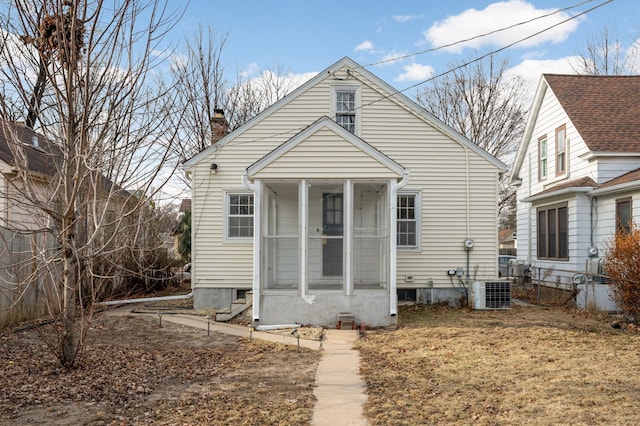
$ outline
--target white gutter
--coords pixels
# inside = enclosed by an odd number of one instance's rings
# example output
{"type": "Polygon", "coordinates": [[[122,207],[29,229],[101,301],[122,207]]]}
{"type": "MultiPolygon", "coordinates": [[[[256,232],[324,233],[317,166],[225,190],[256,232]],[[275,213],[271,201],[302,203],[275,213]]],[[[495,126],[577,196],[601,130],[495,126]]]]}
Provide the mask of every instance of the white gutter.
{"type": "Polygon", "coordinates": [[[578,187],[580,188],[573,187],[565,188],[557,191],[547,192],[525,198],[519,201],[526,202],[531,202],[558,196],[563,195],[579,193],[588,193],[593,190],[594,187],[588,186],[590,187],[578,187]]]}
{"type": "Polygon", "coordinates": [[[409,171],[405,170],[402,178],[400,182],[391,181],[390,186],[390,216],[389,220],[390,226],[390,275],[389,279],[390,283],[390,316],[397,316],[397,231],[397,194],[399,189],[401,189],[407,185],[409,178],[409,171]]]}
{"type": "Polygon", "coordinates": [[[253,321],[258,323],[260,316],[260,307],[259,303],[260,299],[260,276],[261,242],[261,186],[259,182],[255,183],[252,183],[248,180],[247,171],[245,170],[242,175],[242,181],[243,185],[254,193],[254,225],[253,258],[253,280],[252,284],[253,294],[253,321]]]}
{"type": "Polygon", "coordinates": [[[116,300],[103,302],[99,302],[98,305],[105,305],[110,306],[117,305],[138,303],[163,301],[170,300],[176,300],[189,299],[193,297],[193,291],[189,293],[184,295],[169,296],[155,297],[142,298],[132,299],[116,300]]]}
{"type": "Polygon", "coordinates": [[[595,189],[589,193],[594,196],[612,193],[623,191],[631,189],[637,189],[640,185],[636,179],[634,181],[623,183],[616,185],[595,189]]]}

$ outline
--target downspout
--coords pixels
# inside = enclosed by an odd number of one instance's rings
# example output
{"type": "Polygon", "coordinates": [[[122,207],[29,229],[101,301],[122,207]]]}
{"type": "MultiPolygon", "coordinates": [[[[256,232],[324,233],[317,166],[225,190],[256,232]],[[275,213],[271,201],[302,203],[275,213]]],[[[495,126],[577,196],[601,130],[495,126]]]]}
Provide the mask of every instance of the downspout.
{"type": "MultiPolygon", "coordinates": [[[[470,195],[469,160],[468,149],[464,147],[465,154],[466,172],[466,232],[467,238],[471,239],[470,232],[470,195]]],[[[467,292],[470,286],[470,256],[471,250],[466,248],[466,278],[467,292]]]]}
{"type": "Polygon", "coordinates": [[[99,302],[98,305],[103,305],[110,306],[117,305],[138,303],[149,302],[154,302],[170,300],[174,300],[191,299],[193,296],[193,291],[189,293],[184,295],[165,296],[157,297],[138,298],[134,299],[115,300],[102,302],[99,302]]]}
{"type": "Polygon", "coordinates": [[[260,256],[261,216],[261,196],[260,183],[253,183],[248,180],[247,171],[245,170],[242,174],[242,182],[245,187],[254,193],[254,215],[253,258],[253,280],[252,284],[253,296],[253,304],[252,313],[254,322],[259,322],[260,314],[260,307],[259,303],[260,299],[260,256]]]}
{"type": "MultiPolygon", "coordinates": [[[[532,202],[527,210],[527,264],[532,265],[532,222],[533,206],[532,202]]],[[[528,162],[527,197],[530,197],[532,194],[532,174],[531,170],[532,164],[531,158],[531,154],[529,151],[528,156],[528,162]]]]}
{"type": "Polygon", "coordinates": [[[390,226],[390,275],[389,279],[390,283],[390,316],[397,316],[397,231],[397,195],[398,191],[407,185],[409,178],[409,170],[404,170],[402,179],[398,182],[391,181],[390,186],[390,216],[389,220],[390,226]]]}

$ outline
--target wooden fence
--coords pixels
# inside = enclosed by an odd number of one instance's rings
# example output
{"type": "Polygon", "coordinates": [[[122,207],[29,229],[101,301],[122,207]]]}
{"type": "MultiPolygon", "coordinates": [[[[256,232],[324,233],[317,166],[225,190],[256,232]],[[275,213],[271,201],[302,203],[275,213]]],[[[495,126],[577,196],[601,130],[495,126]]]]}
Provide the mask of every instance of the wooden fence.
{"type": "Polygon", "coordinates": [[[41,233],[23,234],[4,228],[0,228],[0,327],[8,326],[23,321],[38,318],[58,309],[57,294],[53,285],[59,276],[59,270],[50,260],[52,251],[56,249],[56,242],[52,236],[41,233]]]}

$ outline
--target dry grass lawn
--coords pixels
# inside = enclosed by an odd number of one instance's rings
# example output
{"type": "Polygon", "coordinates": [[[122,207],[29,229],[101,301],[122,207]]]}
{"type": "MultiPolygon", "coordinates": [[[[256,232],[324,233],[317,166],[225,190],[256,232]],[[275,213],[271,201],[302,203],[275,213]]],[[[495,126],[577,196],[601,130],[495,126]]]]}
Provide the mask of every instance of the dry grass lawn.
{"type": "Polygon", "coordinates": [[[361,371],[368,387],[367,417],[372,425],[465,424],[595,424],[640,425],[640,335],[635,332],[612,329],[609,319],[559,308],[517,307],[507,311],[475,311],[442,307],[409,307],[401,310],[399,330],[391,332],[369,332],[357,345],[361,353],[361,371]]]}

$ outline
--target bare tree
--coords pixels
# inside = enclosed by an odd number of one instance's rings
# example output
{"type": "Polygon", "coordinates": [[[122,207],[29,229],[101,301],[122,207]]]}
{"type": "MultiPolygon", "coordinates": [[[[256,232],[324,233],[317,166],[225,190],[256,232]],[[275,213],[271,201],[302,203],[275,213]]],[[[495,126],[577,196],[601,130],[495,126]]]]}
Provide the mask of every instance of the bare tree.
{"type": "Polygon", "coordinates": [[[617,33],[608,31],[610,30],[605,25],[598,35],[592,35],[586,44],[585,48],[578,52],[578,58],[577,63],[571,65],[573,69],[577,74],[594,75],[613,75],[634,74],[640,72],[640,39],[638,34],[631,38],[629,46],[625,47],[618,37],[617,33]]]}
{"type": "Polygon", "coordinates": [[[92,313],[91,307],[105,285],[113,284],[122,273],[122,264],[133,261],[138,266],[144,265],[147,211],[154,188],[160,187],[159,172],[170,160],[181,110],[175,108],[171,85],[163,87],[149,80],[160,59],[152,53],[163,50],[162,37],[177,18],[161,0],[122,0],[105,4],[99,0],[15,0],[3,10],[0,55],[3,90],[0,106],[3,133],[12,154],[12,176],[5,176],[11,199],[30,215],[37,226],[7,223],[23,232],[48,233],[56,239],[57,249],[40,253],[42,269],[47,271],[56,306],[50,310],[57,338],[47,342],[66,369],[73,367],[81,354],[92,313]],[[35,129],[45,139],[36,145],[25,144],[21,127],[10,122],[16,104],[22,104],[35,129]],[[36,148],[46,163],[45,173],[34,173],[31,159],[36,148]]]}
{"type": "Polygon", "coordinates": [[[185,125],[180,137],[180,155],[183,159],[187,159],[211,145],[226,135],[229,131],[228,124],[224,116],[227,99],[228,85],[222,61],[222,54],[229,34],[218,36],[215,30],[211,27],[204,29],[199,27],[197,34],[186,42],[186,56],[180,58],[172,64],[171,71],[174,80],[178,82],[179,88],[178,92],[179,102],[183,106],[185,113],[185,125]]]}
{"type": "MultiPolygon", "coordinates": [[[[433,81],[433,84],[417,94],[417,102],[428,111],[449,125],[493,156],[508,164],[512,162],[523,132],[526,118],[525,101],[525,88],[521,78],[508,79],[506,75],[508,60],[498,61],[492,56],[485,61],[478,61],[469,66],[460,68],[453,66],[454,71],[439,79],[433,81]]],[[[507,210],[513,206],[514,191],[506,183],[506,173],[502,179],[500,187],[499,212],[501,217],[507,217],[507,210]]]]}
{"type": "Polygon", "coordinates": [[[289,93],[297,87],[296,83],[284,65],[276,64],[262,71],[259,77],[243,76],[242,73],[238,73],[236,85],[229,92],[226,105],[229,112],[229,121],[232,128],[236,128],[243,124],[289,93]]]}

